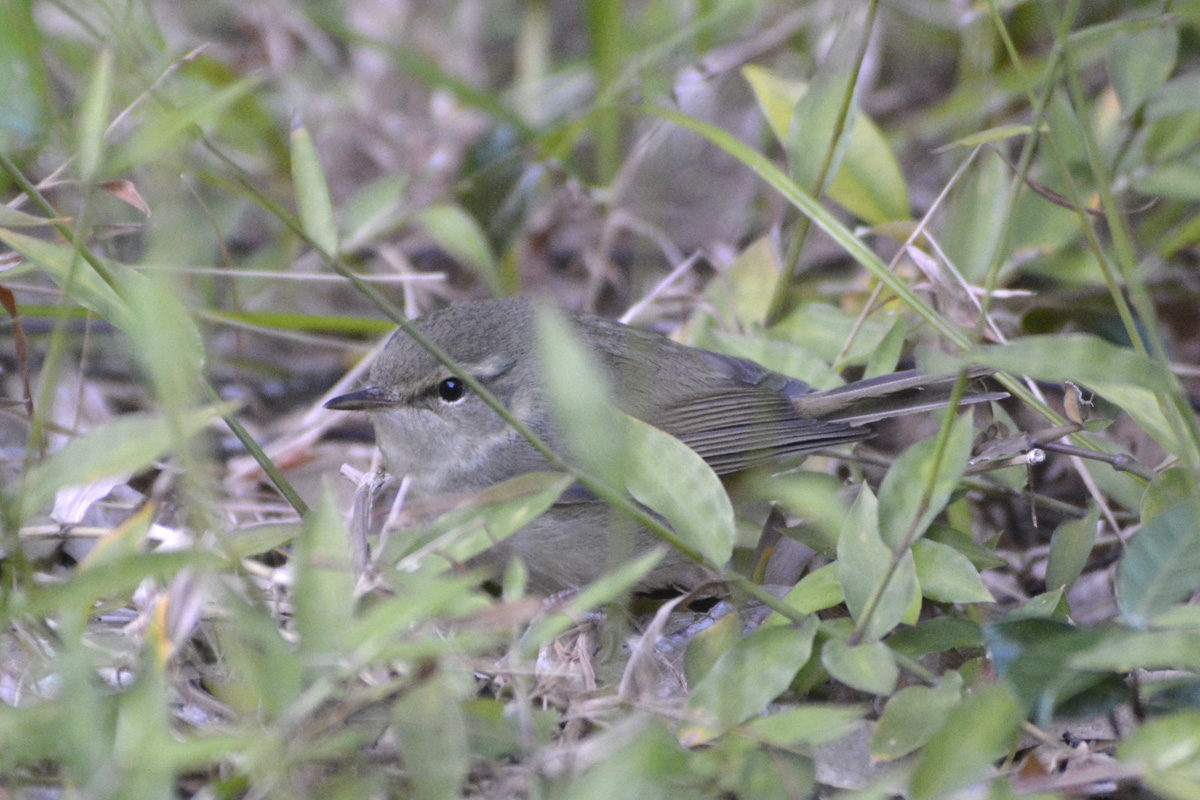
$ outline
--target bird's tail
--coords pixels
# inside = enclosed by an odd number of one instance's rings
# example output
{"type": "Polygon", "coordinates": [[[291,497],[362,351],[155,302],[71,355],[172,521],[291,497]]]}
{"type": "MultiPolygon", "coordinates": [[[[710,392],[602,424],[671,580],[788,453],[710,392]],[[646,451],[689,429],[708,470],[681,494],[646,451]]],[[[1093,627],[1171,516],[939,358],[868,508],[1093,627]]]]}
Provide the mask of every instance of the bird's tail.
{"type": "MultiPolygon", "coordinates": [[[[921,374],[914,369],[852,383],[831,390],[812,392],[792,397],[792,401],[800,415],[825,421],[854,425],[864,425],[883,419],[940,408],[948,406],[958,375],[954,374],[931,376],[921,374]]],[[[1003,399],[1009,396],[1006,392],[965,391],[960,401],[963,405],[1003,399]]],[[[968,370],[968,378],[973,380],[992,373],[986,368],[977,367],[968,370]]]]}

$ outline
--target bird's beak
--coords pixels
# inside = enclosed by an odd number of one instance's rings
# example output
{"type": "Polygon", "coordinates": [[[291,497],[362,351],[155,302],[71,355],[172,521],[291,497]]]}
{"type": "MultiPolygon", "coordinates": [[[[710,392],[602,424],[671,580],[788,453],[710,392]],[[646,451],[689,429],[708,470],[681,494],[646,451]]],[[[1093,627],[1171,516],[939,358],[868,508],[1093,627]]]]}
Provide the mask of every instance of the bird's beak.
{"type": "Polygon", "coordinates": [[[396,405],[398,401],[386,391],[375,387],[368,387],[355,392],[338,396],[326,402],[323,407],[331,410],[354,411],[369,411],[382,409],[396,405]]]}

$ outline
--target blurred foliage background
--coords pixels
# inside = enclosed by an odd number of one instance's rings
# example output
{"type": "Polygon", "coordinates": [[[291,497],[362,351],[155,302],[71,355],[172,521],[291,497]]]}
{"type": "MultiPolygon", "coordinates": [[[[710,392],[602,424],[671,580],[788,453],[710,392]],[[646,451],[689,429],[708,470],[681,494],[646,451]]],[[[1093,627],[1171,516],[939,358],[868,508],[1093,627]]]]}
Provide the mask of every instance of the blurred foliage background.
{"type": "MultiPolygon", "coordinates": [[[[1198,240],[1200,236],[1200,2],[606,0],[349,0],[341,3],[0,0],[0,380],[0,793],[15,797],[720,797],[1105,795],[1200,796],[1200,616],[1189,600],[1200,587],[1198,240]],[[852,456],[811,458],[800,472],[756,477],[745,491],[778,504],[815,557],[770,610],[742,594],[690,609],[625,603],[638,563],[553,606],[523,595],[519,572],[492,594],[423,553],[441,535],[466,548],[522,523],[564,489],[560,480],[368,540],[371,499],[350,480],[374,465],[368,425],[321,409],[321,400],[354,385],[392,319],[472,297],[533,294],[566,308],[632,318],[687,342],[756,360],[822,388],[915,364],[934,373],[976,363],[995,368],[1012,399],[990,409],[891,426],[852,456]]],[[[738,574],[753,575],[756,528],[727,532],[738,574]]]]}

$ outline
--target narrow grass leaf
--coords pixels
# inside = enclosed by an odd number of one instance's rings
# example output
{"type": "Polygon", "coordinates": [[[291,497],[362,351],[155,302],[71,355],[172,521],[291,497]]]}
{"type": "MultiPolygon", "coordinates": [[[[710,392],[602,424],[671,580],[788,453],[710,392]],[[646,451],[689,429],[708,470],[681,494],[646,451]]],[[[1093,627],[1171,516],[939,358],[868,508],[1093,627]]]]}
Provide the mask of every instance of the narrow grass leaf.
{"type": "Polygon", "coordinates": [[[818,628],[818,621],[810,618],[800,627],[774,626],[753,631],[721,655],[702,680],[694,688],[688,702],[688,708],[699,716],[702,722],[683,725],[679,732],[679,738],[685,745],[692,746],[708,741],[760,712],[774,699],[787,689],[795,675],[811,656],[813,641],[818,628]]]}
{"type": "Polygon", "coordinates": [[[1020,705],[1006,685],[999,683],[982,690],[968,698],[949,713],[947,721],[925,746],[919,758],[911,779],[911,794],[914,800],[925,800],[946,795],[970,785],[986,776],[993,761],[1004,753],[1015,743],[1024,715],[1020,705]]]}
{"type": "Polygon", "coordinates": [[[110,113],[112,100],[113,62],[112,52],[106,48],[98,53],[85,94],[79,117],[78,140],[79,170],[85,180],[92,180],[100,170],[104,146],[104,136],[110,113]]]}
{"type": "MultiPolygon", "coordinates": [[[[74,250],[69,245],[55,244],[9,230],[0,230],[0,240],[41,269],[76,302],[122,330],[129,330],[132,320],[126,301],[89,265],[76,257],[74,250]]],[[[143,277],[122,266],[107,262],[111,274],[117,275],[122,282],[139,280],[143,277]]],[[[19,268],[5,272],[9,277],[18,273],[19,268]]]]}
{"type": "Polygon", "coordinates": [[[1145,628],[1153,618],[1200,589],[1200,509],[1195,501],[1182,503],[1153,517],[1133,536],[1117,570],[1117,593],[1122,616],[1128,624],[1136,628],[1145,628]]]}
{"type": "Polygon", "coordinates": [[[894,655],[889,647],[881,642],[865,642],[852,646],[844,640],[835,639],[825,643],[821,651],[821,662],[832,678],[852,688],[882,696],[894,692],[899,676],[899,670],[894,655]]]}
{"type": "MultiPolygon", "coordinates": [[[[26,518],[48,504],[58,490],[68,485],[81,484],[119,473],[133,472],[145,468],[168,451],[176,442],[172,427],[163,416],[144,414],[129,414],[99,426],[73,440],[29,471],[21,495],[22,518],[26,518]]],[[[192,436],[212,420],[232,410],[233,403],[195,409],[179,416],[179,433],[186,438],[192,436]]]]}
{"type": "Polygon", "coordinates": [[[303,230],[324,255],[333,256],[338,248],[338,236],[328,184],[308,128],[297,124],[291,131],[291,169],[303,230]]]}
{"type": "Polygon", "coordinates": [[[920,748],[944,725],[950,712],[961,702],[963,679],[959,672],[950,671],[943,674],[938,685],[934,687],[914,686],[903,688],[889,699],[870,737],[870,750],[872,758],[887,761],[898,759],[920,748]]]}

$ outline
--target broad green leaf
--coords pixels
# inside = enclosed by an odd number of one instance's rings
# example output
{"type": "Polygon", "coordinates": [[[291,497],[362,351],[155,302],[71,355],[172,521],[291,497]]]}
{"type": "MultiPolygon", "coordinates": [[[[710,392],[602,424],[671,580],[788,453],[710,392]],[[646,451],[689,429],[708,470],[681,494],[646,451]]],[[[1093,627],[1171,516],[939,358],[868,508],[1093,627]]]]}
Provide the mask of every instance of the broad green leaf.
{"type": "Polygon", "coordinates": [[[901,315],[896,320],[868,360],[863,376],[864,379],[890,374],[896,371],[897,365],[903,350],[907,328],[906,322],[901,315]]]}
{"type": "Polygon", "coordinates": [[[1195,477],[1185,469],[1180,467],[1174,467],[1164,471],[1157,476],[1144,493],[1141,504],[1141,515],[1143,525],[1163,512],[1200,494],[1195,477]]]}
{"type": "Polygon", "coordinates": [[[787,688],[798,671],[809,659],[818,625],[817,619],[808,619],[800,628],[785,626],[761,628],[748,634],[721,656],[691,693],[687,707],[703,721],[684,725],[679,732],[680,741],[690,746],[708,741],[760,712],[787,688]]]}
{"type": "Polygon", "coordinates": [[[854,622],[861,624],[865,614],[872,613],[864,632],[864,641],[875,641],[885,635],[904,619],[914,596],[919,592],[911,551],[905,551],[886,586],[880,592],[882,583],[888,575],[893,557],[892,551],[880,540],[877,524],[877,502],[867,486],[863,486],[838,539],[836,572],[854,622]]]}
{"type": "Polygon", "coordinates": [[[752,360],[772,370],[803,381],[816,389],[831,389],[845,384],[839,374],[825,362],[805,349],[792,343],[765,338],[761,336],[750,336],[714,331],[709,334],[710,342],[705,343],[705,347],[727,354],[752,360]]]}
{"type": "Polygon", "coordinates": [[[1162,26],[1133,31],[1122,31],[1113,38],[1110,47],[1108,65],[1113,87],[1120,99],[1124,116],[1128,118],[1134,114],[1151,95],[1161,87],[1174,70],[1179,46],[1179,32],[1175,26],[1162,26]]]}
{"type": "Polygon", "coordinates": [[[970,284],[979,283],[995,255],[1008,204],[1009,186],[1011,178],[1008,168],[999,157],[988,155],[976,160],[953,188],[947,201],[946,218],[940,242],[945,255],[970,284]]]}
{"type": "Polygon", "coordinates": [[[486,283],[493,295],[497,296],[503,293],[504,288],[501,282],[496,263],[485,233],[475,219],[460,207],[455,205],[434,205],[421,211],[418,218],[425,230],[438,246],[473,272],[486,283]]]}
{"type": "MultiPolygon", "coordinates": [[[[791,176],[797,185],[817,196],[823,195],[839,171],[858,117],[858,110],[848,93],[849,83],[853,76],[851,66],[844,57],[831,57],[825,61],[795,107],[784,144],[788,157],[791,176]],[[818,185],[820,167],[828,160],[828,167],[822,183],[818,185]],[[838,131],[835,126],[844,106],[846,112],[842,129],[838,131]]],[[[851,35],[848,26],[843,24],[838,39],[843,42],[851,35]]]]}
{"type": "Polygon", "coordinates": [[[1116,631],[1101,629],[1081,630],[1071,625],[1047,619],[1027,619],[988,626],[985,631],[985,639],[998,675],[1006,679],[1018,696],[1030,707],[1041,724],[1047,724],[1055,719],[1105,713],[1128,698],[1128,688],[1121,677],[1107,672],[1077,669],[1072,666],[1077,655],[1093,649],[1114,636],[1116,631]]]}
{"type": "Polygon", "coordinates": [[[1174,393],[1174,385],[1166,369],[1129,348],[1118,346],[1093,336],[1084,334],[1024,336],[1003,346],[979,348],[963,357],[964,363],[979,364],[1043,380],[1058,382],[1069,379],[1097,389],[1099,385],[1128,385],[1162,395],[1174,393]]]}
{"type": "Polygon", "coordinates": [[[1065,522],[1058,527],[1052,536],[1045,583],[1048,588],[1069,590],[1083,570],[1089,557],[1097,535],[1100,516],[1099,506],[1093,502],[1089,504],[1089,510],[1084,518],[1065,522]]]}
{"type": "Polygon", "coordinates": [[[393,706],[393,727],[404,768],[407,790],[404,796],[419,800],[449,800],[462,796],[463,785],[470,759],[466,726],[461,705],[467,695],[460,677],[448,671],[440,671],[429,679],[419,681],[393,706]]]}
{"type": "Polygon", "coordinates": [[[966,557],[951,547],[934,541],[922,540],[913,544],[912,551],[917,578],[924,596],[936,602],[957,603],[995,602],[975,568],[966,557]]]}
{"type": "Polygon", "coordinates": [[[333,256],[338,248],[338,235],[328,185],[308,128],[297,124],[291,131],[291,172],[303,228],[306,234],[324,255],[333,256]]]}
{"type": "Polygon", "coordinates": [[[778,323],[766,332],[770,338],[789,342],[812,353],[826,363],[831,363],[838,358],[847,340],[853,335],[853,341],[849,350],[839,368],[848,364],[864,363],[874,354],[891,327],[875,315],[869,316],[859,328],[856,318],[827,303],[804,303],[793,309],[778,323]]]}
{"type": "MultiPolygon", "coordinates": [[[[802,614],[809,614],[838,605],[844,600],[841,586],[838,582],[836,564],[830,563],[806,575],[788,593],[783,600],[785,604],[802,614]]],[[[771,615],[766,624],[782,624],[787,620],[777,612],[771,615]]]]}
{"type": "MultiPolygon", "coordinates": [[[[22,519],[26,519],[50,502],[58,490],[68,485],[81,484],[120,473],[133,472],[145,468],[168,451],[176,443],[171,425],[162,416],[140,413],[126,415],[97,427],[73,440],[29,471],[20,495],[22,519]]],[[[186,438],[194,435],[212,420],[232,410],[233,404],[223,404],[194,410],[179,416],[180,429],[178,433],[186,438]]]]}
{"type": "Polygon", "coordinates": [[[717,309],[740,326],[755,326],[764,324],[772,295],[781,271],[780,259],[776,243],[772,237],[763,237],[746,247],[728,268],[720,273],[705,293],[717,309]]]}
{"type": "Polygon", "coordinates": [[[927,743],[920,755],[911,780],[911,794],[914,800],[925,800],[946,795],[971,785],[987,775],[994,760],[1015,744],[1024,715],[1017,700],[1005,684],[999,683],[982,690],[966,699],[949,713],[947,721],[927,743]]]}
{"type": "Polygon", "coordinates": [[[101,166],[104,148],[105,130],[108,124],[112,101],[113,61],[112,52],[106,48],[98,53],[80,111],[78,133],[79,170],[84,179],[90,181],[96,176],[101,166]]]}
{"type": "Polygon", "coordinates": [[[882,642],[864,642],[851,647],[845,640],[835,639],[825,643],[821,650],[821,663],[834,679],[853,688],[879,695],[887,695],[894,691],[899,677],[899,670],[892,651],[882,642]]]}
{"type": "Polygon", "coordinates": [[[1145,781],[1146,789],[1157,797],[1170,798],[1174,800],[1192,800],[1200,795],[1200,711],[1193,709],[1182,709],[1172,714],[1148,721],[1131,733],[1118,745],[1117,754],[1122,763],[1139,765],[1139,775],[1145,781]]]}
{"type": "Polygon", "coordinates": [[[1022,605],[1010,612],[1005,618],[1005,622],[1013,622],[1021,620],[1040,619],[1054,620],[1065,623],[1068,619],[1070,611],[1062,589],[1054,589],[1031,598],[1022,605]]]}
{"type": "Polygon", "coordinates": [[[1074,655],[1068,663],[1072,668],[1084,670],[1109,671],[1125,673],[1137,670],[1181,670],[1200,671],[1200,633],[1194,624],[1185,629],[1141,631],[1112,630],[1104,639],[1074,655]]]}
{"type": "Polygon", "coordinates": [[[629,447],[625,475],[626,486],[635,499],[666,519],[678,536],[716,564],[724,564],[731,557],[735,534],[734,516],[732,505],[721,481],[702,458],[679,440],[633,417],[625,417],[629,447]]]}
{"type": "Polygon", "coordinates": [[[982,631],[978,623],[967,619],[951,617],[940,617],[923,621],[915,626],[897,631],[887,639],[887,643],[895,652],[914,658],[920,658],[930,653],[941,652],[954,648],[983,648],[982,631]]]}
{"type": "Polygon", "coordinates": [[[1029,124],[1008,124],[989,128],[961,138],[954,141],[942,149],[947,149],[953,147],[976,147],[980,145],[1002,140],[1016,136],[1026,136],[1033,130],[1029,124]]]}
{"type": "Polygon", "coordinates": [[[1122,615],[1127,623],[1136,628],[1145,628],[1153,618],[1196,591],[1200,584],[1200,509],[1195,501],[1181,503],[1153,517],[1133,536],[1117,570],[1117,592],[1122,615]]]}
{"type": "Polygon", "coordinates": [[[944,725],[949,714],[961,701],[963,679],[957,671],[943,673],[940,683],[935,687],[914,686],[903,688],[890,698],[870,738],[870,750],[872,758],[886,761],[898,759],[920,748],[944,725]]]}
{"type": "Polygon", "coordinates": [[[920,538],[933,520],[944,508],[962,476],[969,460],[973,435],[973,414],[968,410],[955,419],[938,463],[934,463],[937,452],[938,437],[930,437],[908,448],[892,465],[880,486],[879,495],[879,530],[882,541],[890,548],[895,549],[920,538]]]}
{"type": "Polygon", "coordinates": [[[305,519],[291,561],[294,572],[293,613],[302,653],[309,664],[323,664],[345,649],[353,628],[355,598],[356,570],[351,558],[346,531],[330,490],[327,486],[321,501],[305,519]]]}
{"type": "Polygon", "coordinates": [[[574,460],[610,486],[621,487],[627,460],[627,436],[623,415],[617,410],[608,379],[592,352],[586,348],[575,331],[561,313],[549,307],[538,306],[535,316],[539,361],[548,404],[559,437],[574,460]]]}
{"type": "Polygon", "coordinates": [[[684,662],[684,674],[689,686],[698,684],[722,655],[741,640],[743,633],[743,623],[737,613],[728,614],[697,633],[687,644],[684,662]]]}
{"type": "MultiPolygon", "coordinates": [[[[829,196],[872,226],[894,220],[908,219],[910,215],[906,188],[900,168],[884,136],[872,120],[852,108],[845,128],[849,133],[840,167],[831,163],[832,182],[828,184],[829,196]]],[[[756,99],[776,138],[781,144],[789,145],[793,125],[800,119],[808,119],[811,109],[801,110],[801,102],[808,92],[808,83],[783,78],[774,72],[757,65],[746,65],[741,72],[754,91],[756,99]]],[[[824,150],[813,151],[811,159],[824,158],[824,150]]],[[[845,92],[844,80],[834,89],[845,92]]],[[[806,153],[801,159],[806,165],[810,160],[806,153]]],[[[798,182],[811,188],[811,183],[798,182]]],[[[795,151],[789,146],[789,156],[795,151]]],[[[835,92],[833,101],[839,100],[835,92]]]]}
{"type": "Polygon", "coordinates": [[[883,133],[870,118],[863,114],[858,114],[850,133],[849,143],[840,167],[828,189],[829,196],[870,226],[911,218],[907,188],[899,165],[883,133]]]}
{"type": "Polygon", "coordinates": [[[131,325],[128,332],[135,345],[135,352],[143,369],[150,378],[160,403],[168,414],[176,414],[191,405],[201,396],[203,376],[202,367],[205,353],[201,335],[182,300],[180,291],[164,277],[156,276],[129,283],[125,293],[130,312],[131,325]]]}
{"type": "Polygon", "coordinates": [[[761,110],[780,145],[786,142],[795,107],[807,90],[807,82],[785,79],[773,71],[754,64],[748,64],[741,68],[741,75],[750,85],[761,110]]]}
{"type": "Polygon", "coordinates": [[[756,737],[780,747],[793,747],[798,745],[819,746],[837,741],[857,729],[868,712],[868,707],[860,705],[806,703],[789,710],[751,720],[747,725],[756,737]]]}

